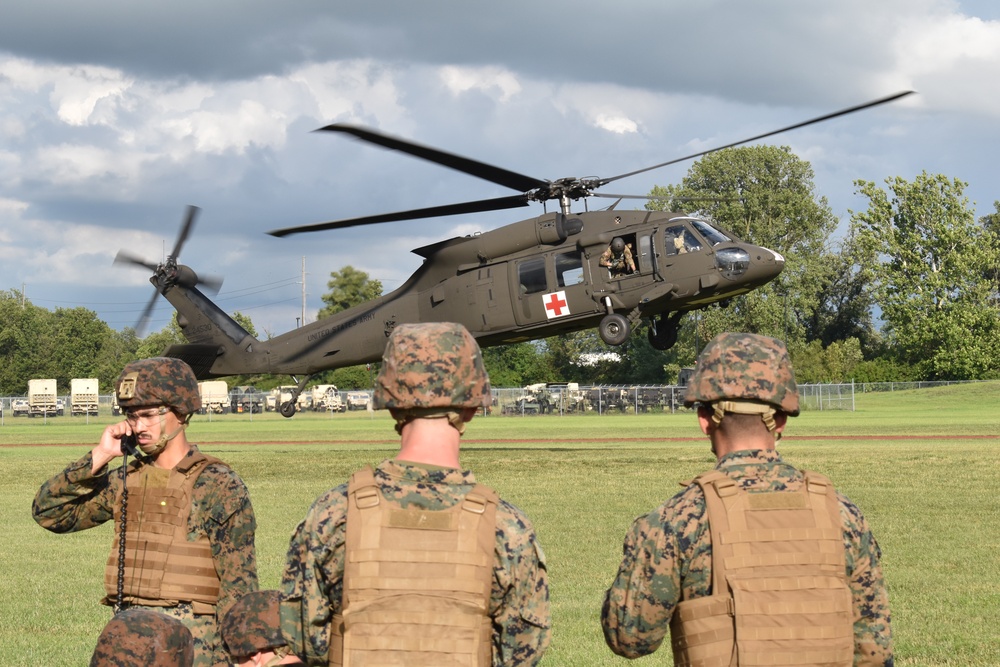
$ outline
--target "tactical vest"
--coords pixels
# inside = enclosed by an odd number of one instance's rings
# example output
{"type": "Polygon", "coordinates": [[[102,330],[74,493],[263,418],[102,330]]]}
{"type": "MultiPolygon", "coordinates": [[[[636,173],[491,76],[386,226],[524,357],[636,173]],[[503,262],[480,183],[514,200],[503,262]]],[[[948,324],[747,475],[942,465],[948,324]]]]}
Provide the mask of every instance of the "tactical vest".
{"type": "MultiPolygon", "coordinates": [[[[182,602],[191,602],[196,613],[212,613],[219,597],[220,581],[216,571],[209,539],[203,536],[193,541],[188,540],[188,520],[191,512],[193,487],[201,472],[211,463],[227,465],[215,458],[196,451],[171,470],[142,465],[125,475],[128,492],[125,548],[124,596],[132,603],[153,606],[172,606],[182,602]]],[[[104,580],[107,597],[104,602],[110,605],[117,596],[121,504],[119,496],[114,513],[117,534],[106,567],[104,580]]]]}
{"type": "Polygon", "coordinates": [[[332,620],[329,664],[346,667],[385,666],[446,667],[490,667],[492,663],[492,625],[489,612],[493,575],[498,495],[491,489],[479,484],[452,508],[434,511],[418,508],[405,508],[381,495],[370,466],[354,474],[349,482],[342,609],[332,620]]]}
{"type": "Polygon", "coordinates": [[[845,572],[845,553],[839,504],[834,488],[826,477],[807,471],[802,490],[779,492],[746,492],[735,481],[718,471],[711,471],[695,478],[705,495],[712,545],[712,595],[680,602],[670,620],[675,665],[687,667],[730,667],[754,665],[779,665],[787,667],[852,667],[854,654],[852,597],[845,572]]]}

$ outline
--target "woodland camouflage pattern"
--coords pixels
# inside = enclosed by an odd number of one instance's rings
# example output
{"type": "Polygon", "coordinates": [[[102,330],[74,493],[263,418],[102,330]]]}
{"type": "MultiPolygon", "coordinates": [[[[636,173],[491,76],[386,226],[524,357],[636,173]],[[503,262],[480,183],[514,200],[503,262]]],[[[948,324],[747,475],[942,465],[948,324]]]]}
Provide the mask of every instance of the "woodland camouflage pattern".
{"type": "Polygon", "coordinates": [[[490,383],[483,364],[480,348],[473,337],[462,325],[453,323],[400,324],[393,332],[387,344],[373,397],[373,409],[389,409],[467,407],[472,408],[490,406],[490,383]]]}
{"type": "MultiPolygon", "coordinates": [[[[189,604],[154,609],[180,619],[191,629],[196,645],[196,666],[213,665],[227,660],[217,623],[240,597],[258,588],[254,540],[256,525],[254,513],[246,487],[237,474],[227,466],[210,463],[199,475],[192,492],[192,508],[188,523],[189,539],[208,536],[221,585],[216,614],[194,614],[189,604]]],[[[88,529],[114,519],[116,509],[120,509],[121,476],[117,467],[110,475],[107,465],[95,475],[91,474],[92,456],[90,452],[45,482],[36,494],[32,507],[32,515],[37,523],[51,532],[66,533],[88,529]]],[[[193,444],[190,456],[199,450],[193,444]]]]}
{"type": "Polygon", "coordinates": [[[698,357],[695,371],[689,382],[684,402],[687,407],[700,403],[708,404],[720,400],[750,400],[769,404],[791,416],[799,415],[799,399],[793,372],[785,344],[777,339],[746,333],[722,333],[709,342],[698,357]]]}
{"type": "Polygon", "coordinates": [[[279,628],[279,607],[280,593],[275,590],[261,590],[244,595],[227,613],[221,625],[221,633],[230,654],[233,658],[243,658],[286,645],[279,628]]]}
{"type": "MultiPolygon", "coordinates": [[[[679,601],[708,596],[711,592],[712,546],[704,496],[698,484],[692,484],[645,517],[637,518],[625,538],[622,561],[617,577],[607,592],[602,610],[602,624],[607,644],[617,654],[632,658],[655,652],[668,633],[670,617],[679,601]]],[[[849,499],[838,493],[846,559],[846,574],[853,598],[855,649],[855,665],[864,656],[870,664],[892,667],[893,661],[889,605],[880,561],[881,552],[862,513],[849,499]]],[[[795,491],[803,488],[804,476],[798,469],[786,464],[774,450],[741,450],[725,455],[715,467],[734,480],[746,491],[795,491]]]]}
{"type": "Polygon", "coordinates": [[[180,359],[163,357],[155,357],[141,360],[128,364],[123,370],[115,384],[116,398],[121,409],[149,406],[165,406],[173,408],[183,415],[195,414],[201,407],[201,400],[196,376],[188,364],[180,359]]]}
{"type": "MultiPolygon", "coordinates": [[[[292,650],[310,665],[327,665],[331,617],[340,610],[342,600],[347,506],[347,483],[320,495],[292,535],[281,587],[281,629],[292,650]]],[[[489,613],[494,622],[493,665],[536,665],[550,642],[551,626],[547,574],[544,556],[529,519],[513,505],[501,500],[497,508],[494,576],[489,613]]],[[[476,485],[475,475],[469,471],[387,460],[378,465],[374,472],[376,481],[384,497],[405,507],[416,505],[433,510],[449,508],[466,496],[476,485]]]]}
{"type": "Polygon", "coordinates": [[[193,641],[191,633],[181,622],[159,613],[140,609],[128,609],[114,616],[105,627],[100,636],[90,662],[90,667],[190,667],[193,663],[193,641]]]}

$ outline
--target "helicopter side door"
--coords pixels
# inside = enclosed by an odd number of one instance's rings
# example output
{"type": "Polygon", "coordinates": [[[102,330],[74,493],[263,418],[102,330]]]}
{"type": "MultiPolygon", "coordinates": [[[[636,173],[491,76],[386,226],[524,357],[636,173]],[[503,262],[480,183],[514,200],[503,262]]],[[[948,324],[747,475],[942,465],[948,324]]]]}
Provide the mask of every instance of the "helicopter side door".
{"type": "Polygon", "coordinates": [[[536,324],[557,324],[560,319],[574,320],[599,311],[598,306],[590,295],[590,287],[582,252],[574,247],[552,252],[515,261],[512,282],[515,286],[514,310],[516,323],[521,326],[536,324]]]}

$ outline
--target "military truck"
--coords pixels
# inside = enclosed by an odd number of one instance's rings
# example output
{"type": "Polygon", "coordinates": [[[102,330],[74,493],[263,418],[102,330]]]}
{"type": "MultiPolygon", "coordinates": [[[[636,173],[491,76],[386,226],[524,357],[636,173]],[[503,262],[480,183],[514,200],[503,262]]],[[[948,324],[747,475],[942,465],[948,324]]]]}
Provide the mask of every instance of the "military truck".
{"type": "MultiPolygon", "coordinates": [[[[270,411],[277,411],[283,403],[291,400],[292,392],[296,389],[296,385],[282,385],[271,390],[265,399],[265,410],[270,411]]],[[[310,408],[312,404],[312,396],[310,392],[303,391],[299,396],[296,402],[296,411],[302,411],[310,408]]]]}
{"type": "Polygon", "coordinates": [[[11,399],[11,412],[13,417],[24,416],[30,414],[30,407],[27,399],[24,398],[11,399]]]}
{"type": "Polygon", "coordinates": [[[31,379],[28,383],[28,391],[29,417],[56,415],[61,414],[57,401],[56,379],[31,379]]]}
{"type": "Polygon", "coordinates": [[[234,387],[231,393],[231,412],[236,413],[261,413],[264,407],[264,394],[253,386],[243,385],[234,387]]]}
{"type": "Polygon", "coordinates": [[[212,380],[210,381],[203,381],[198,383],[202,406],[200,412],[202,414],[214,413],[215,414],[225,414],[230,411],[231,403],[228,386],[224,380],[212,380]]]}
{"type": "Polygon", "coordinates": [[[98,408],[99,394],[99,382],[97,378],[81,379],[71,379],[70,411],[72,416],[85,415],[97,415],[99,412],[98,408]]]}
{"type": "Polygon", "coordinates": [[[371,396],[368,391],[351,391],[347,393],[347,408],[350,410],[365,410],[369,407],[371,396]]]}
{"type": "Polygon", "coordinates": [[[310,392],[311,410],[319,412],[345,412],[347,408],[340,395],[338,388],[332,384],[320,384],[312,387],[310,392]]]}

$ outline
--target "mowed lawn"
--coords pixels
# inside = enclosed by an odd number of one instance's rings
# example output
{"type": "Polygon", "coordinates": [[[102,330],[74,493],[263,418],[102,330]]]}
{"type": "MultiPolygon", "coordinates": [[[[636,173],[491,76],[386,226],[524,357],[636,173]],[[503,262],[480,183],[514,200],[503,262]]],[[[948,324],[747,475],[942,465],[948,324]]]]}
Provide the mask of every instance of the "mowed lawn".
{"type": "MultiPolygon", "coordinates": [[[[825,473],[865,511],[881,546],[892,607],[898,665],[1000,666],[1000,498],[996,493],[1000,468],[1000,383],[980,383],[904,392],[857,395],[855,412],[812,411],[792,420],[778,449],[790,463],[825,473]]],[[[692,413],[478,418],[467,429],[462,463],[531,516],[549,561],[555,637],[543,665],[630,665],[606,650],[599,626],[600,603],[617,569],[623,536],[634,517],[649,511],[679,490],[679,483],[714,465],[714,460],[692,413]]],[[[3,574],[0,596],[0,664],[85,665],[110,611],[101,605],[103,570],[113,536],[110,524],[72,535],[52,535],[30,520],[30,504],[39,484],[90,449],[110,417],[4,420],[0,427],[0,570],[3,574]]],[[[289,535],[317,494],[341,482],[357,467],[392,456],[396,440],[391,421],[383,413],[306,414],[287,420],[275,415],[196,416],[188,436],[231,464],[248,484],[258,520],[257,544],[261,587],[277,587],[289,535]]],[[[672,664],[668,647],[632,664],[672,664]]]]}

